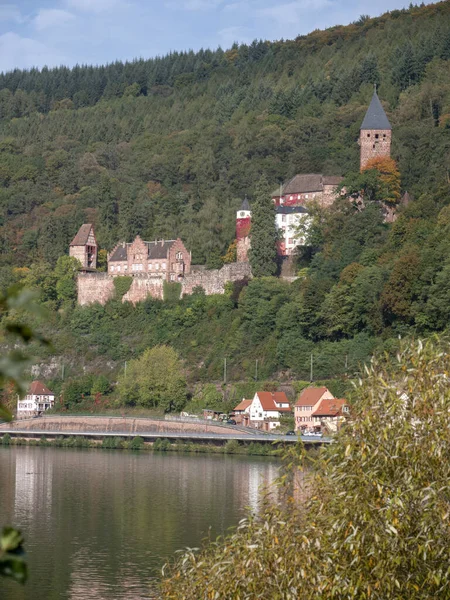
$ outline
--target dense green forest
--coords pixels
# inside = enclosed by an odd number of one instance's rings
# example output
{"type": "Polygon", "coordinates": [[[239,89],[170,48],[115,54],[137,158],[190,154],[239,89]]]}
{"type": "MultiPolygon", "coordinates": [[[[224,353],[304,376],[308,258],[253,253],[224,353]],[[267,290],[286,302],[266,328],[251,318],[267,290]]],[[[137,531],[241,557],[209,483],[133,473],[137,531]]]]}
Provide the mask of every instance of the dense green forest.
{"type": "Polygon", "coordinates": [[[352,373],[377,349],[395,350],[398,336],[445,330],[450,314],[450,1],[396,11],[282,42],[257,42],[225,50],[176,53],[160,58],[105,66],[16,71],[0,75],[0,276],[3,289],[16,281],[41,290],[41,302],[51,310],[45,329],[55,348],[35,350],[43,358],[54,361],[53,378],[66,361],[66,376],[76,376],[82,366],[86,373],[105,374],[114,382],[125,361],[137,357],[148,347],[164,343],[175,347],[186,363],[189,382],[221,380],[224,357],[228,357],[230,379],[252,379],[258,358],[260,378],[309,378],[311,353],[317,379],[352,373]],[[68,253],[68,244],[82,222],[94,222],[100,246],[108,251],[119,239],[131,240],[138,233],[145,239],[182,237],[193,254],[193,262],[215,266],[233,240],[235,212],[245,194],[252,200],[262,174],[273,187],[297,173],[320,172],[330,175],[348,175],[359,170],[358,130],[376,83],[393,128],[393,157],[398,163],[402,188],[415,198],[392,225],[385,224],[377,201],[359,211],[347,202],[338,202],[329,212],[315,215],[308,248],[298,257],[300,278],[291,285],[274,277],[231,286],[224,297],[206,297],[200,293],[177,302],[149,300],[134,308],[115,299],[106,306],[74,307],[73,266],[57,258],[68,253]]]}

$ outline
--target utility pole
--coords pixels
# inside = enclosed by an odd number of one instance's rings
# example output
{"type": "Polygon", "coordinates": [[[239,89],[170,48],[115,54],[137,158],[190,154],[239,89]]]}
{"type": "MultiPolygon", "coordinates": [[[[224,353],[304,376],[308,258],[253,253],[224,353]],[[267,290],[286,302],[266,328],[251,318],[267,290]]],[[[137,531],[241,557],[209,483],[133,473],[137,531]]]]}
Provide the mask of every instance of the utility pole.
{"type": "Polygon", "coordinates": [[[62,376],[62,381],[64,381],[64,369],[65,371],[64,366],[64,362],[62,365],[62,374],[61,378],[62,376]]]}
{"type": "Polygon", "coordinates": [[[345,357],[345,373],[347,376],[348,366],[348,354],[346,354],[345,357]]]}
{"type": "Polygon", "coordinates": [[[224,358],[224,384],[228,383],[227,382],[227,360],[228,359],[224,358]]]}
{"type": "Polygon", "coordinates": [[[258,359],[256,359],[255,372],[255,381],[258,381],[258,359]]]}
{"type": "Polygon", "coordinates": [[[126,378],[127,370],[127,361],[125,361],[124,374],[126,378]]]}
{"type": "Polygon", "coordinates": [[[310,382],[314,381],[313,380],[313,355],[311,352],[310,363],[310,382]]]}

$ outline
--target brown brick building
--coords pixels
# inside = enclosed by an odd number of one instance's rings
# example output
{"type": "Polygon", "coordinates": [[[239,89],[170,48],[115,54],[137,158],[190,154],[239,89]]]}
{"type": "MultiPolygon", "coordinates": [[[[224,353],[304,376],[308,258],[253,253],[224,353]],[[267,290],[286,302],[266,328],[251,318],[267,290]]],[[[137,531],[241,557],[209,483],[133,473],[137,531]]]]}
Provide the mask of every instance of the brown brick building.
{"type": "Polygon", "coordinates": [[[124,275],[140,275],[144,274],[148,277],[172,282],[180,280],[191,272],[191,256],[181,240],[160,240],[149,242],[142,240],[138,235],[133,242],[129,243],[122,242],[117,245],[108,256],[108,274],[113,276],[124,275]]]}

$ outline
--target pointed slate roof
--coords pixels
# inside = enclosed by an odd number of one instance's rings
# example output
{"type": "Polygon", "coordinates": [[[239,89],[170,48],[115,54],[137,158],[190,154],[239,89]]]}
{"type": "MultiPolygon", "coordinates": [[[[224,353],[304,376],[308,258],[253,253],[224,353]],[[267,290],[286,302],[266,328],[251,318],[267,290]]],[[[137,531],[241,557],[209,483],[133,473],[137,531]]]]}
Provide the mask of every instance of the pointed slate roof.
{"type": "Polygon", "coordinates": [[[376,92],[375,90],[370,104],[360,128],[362,130],[391,130],[392,128],[385,112],[376,92]]]}
{"type": "Polygon", "coordinates": [[[245,197],[241,205],[241,206],[240,210],[245,211],[249,211],[251,210],[250,205],[248,201],[247,196],[245,196],[245,197]]]}

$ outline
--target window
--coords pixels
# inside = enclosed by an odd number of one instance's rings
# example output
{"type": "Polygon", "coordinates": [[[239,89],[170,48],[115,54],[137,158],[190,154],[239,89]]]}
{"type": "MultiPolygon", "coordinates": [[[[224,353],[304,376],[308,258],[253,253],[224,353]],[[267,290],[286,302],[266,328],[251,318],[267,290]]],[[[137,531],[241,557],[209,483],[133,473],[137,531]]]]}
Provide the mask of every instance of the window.
{"type": "Polygon", "coordinates": [[[292,200],[293,200],[293,196],[291,195],[289,199],[292,200]]]}
{"type": "Polygon", "coordinates": [[[166,265],[167,267],[166,263],[162,263],[162,269],[165,270],[166,270],[166,265]]]}
{"type": "Polygon", "coordinates": [[[367,137],[370,138],[370,133],[369,134],[368,132],[367,137]]]}
{"type": "Polygon", "coordinates": [[[170,281],[174,281],[175,279],[175,275],[176,274],[172,273],[170,275],[170,281]]]}
{"type": "Polygon", "coordinates": [[[308,194],[305,194],[305,198],[308,199],[308,194]]]}
{"type": "Polygon", "coordinates": [[[241,212],[240,215],[241,218],[244,218],[245,216],[245,212],[241,212]]]}
{"type": "Polygon", "coordinates": [[[177,252],[176,257],[177,260],[182,260],[183,258],[183,253],[181,252],[177,252]]]}
{"type": "Polygon", "coordinates": [[[286,216],[284,213],[282,216],[282,222],[285,222],[286,220],[286,216]]]}
{"type": "Polygon", "coordinates": [[[117,271],[120,272],[121,270],[121,266],[119,266],[121,265],[117,266],[117,271]]]}
{"type": "Polygon", "coordinates": [[[375,138],[378,139],[379,139],[379,134],[375,134],[375,138]]]}
{"type": "Polygon", "coordinates": [[[158,270],[159,270],[159,266],[160,267],[159,263],[156,263],[155,265],[155,269],[158,270]]]}
{"type": "Polygon", "coordinates": [[[128,265],[125,265],[124,267],[124,271],[127,271],[128,269],[128,265]]]}
{"type": "Polygon", "coordinates": [[[148,265],[148,270],[152,270],[153,266],[150,262],[148,265]]]}
{"type": "Polygon", "coordinates": [[[114,266],[111,266],[111,272],[114,272],[115,268],[114,266]]]}

